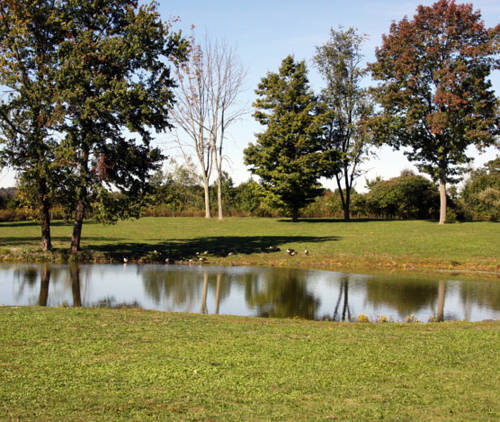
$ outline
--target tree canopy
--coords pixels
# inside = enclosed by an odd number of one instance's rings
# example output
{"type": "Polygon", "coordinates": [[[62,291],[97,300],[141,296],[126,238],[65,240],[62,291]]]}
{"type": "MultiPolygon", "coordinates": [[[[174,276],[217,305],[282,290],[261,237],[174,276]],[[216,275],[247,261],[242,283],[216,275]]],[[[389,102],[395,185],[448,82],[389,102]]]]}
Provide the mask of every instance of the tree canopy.
{"type": "Polygon", "coordinates": [[[408,147],[405,153],[409,159],[418,163],[419,168],[440,182],[440,223],[444,223],[446,218],[446,184],[459,174],[461,165],[470,161],[465,151],[470,144],[480,148],[495,143],[495,136],[499,134],[498,119],[498,103],[488,77],[491,71],[499,68],[500,25],[489,29],[485,27],[479,11],[473,11],[472,4],[457,4],[453,1],[441,0],[430,6],[419,6],[413,19],[404,18],[398,23],[392,24],[388,35],[383,35],[383,45],[376,50],[377,61],[370,65],[373,77],[382,82],[374,91],[375,97],[383,110],[373,122],[380,143],[385,142],[397,148],[408,147]]]}
{"type": "Polygon", "coordinates": [[[361,64],[363,57],[361,53],[361,45],[364,39],[354,28],[336,30],[331,28],[329,41],[316,49],[314,61],[326,83],[326,87],[322,90],[321,98],[330,112],[330,118],[325,128],[325,148],[338,151],[340,159],[331,163],[329,171],[336,179],[346,221],[350,219],[350,204],[351,192],[354,180],[361,175],[360,166],[370,153],[371,139],[366,122],[373,112],[373,106],[367,93],[367,89],[362,87],[362,81],[367,71],[361,64]]]}
{"type": "MultiPolygon", "coordinates": [[[[0,113],[4,162],[18,170],[30,190],[36,193],[42,204],[42,233],[48,225],[49,193],[56,194],[75,220],[71,250],[79,250],[82,223],[86,211],[93,205],[103,218],[113,220],[120,216],[133,214],[147,187],[150,173],[157,168],[162,157],[158,149],[151,147],[152,131],[160,131],[170,128],[169,113],[173,105],[173,81],[168,63],[183,60],[187,44],[179,32],[173,34],[170,24],[162,22],[154,4],[139,6],[137,1],[81,0],[18,2],[8,0],[1,7],[0,44],[5,58],[0,62],[2,83],[10,89],[10,95],[0,103],[0,113]]],[[[43,233],[44,249],[50,249],[50,238],[43,233]]]]}
{"type": "Polygon", "coordinates": [[[244,151],[246,164],[250,166],[251,172],[259,176],[261,184],[265,189],[269,198],[274,199],[279,206],[290,214],[293,220],[297,220],[299,210],[313,200],[322,190],[318,182],[324,168],[322,146],[323,125],[326,121],[326,115],[318,110],[318,103],[309,86],[304,61],[296,62],[291,55],[283,60],[278,73],[268,73],[260,82],[256,91],[258,98],[253,105],[256,109],[254,116],[257,121],[266,128],[264,132],[257,134],[257,141],[244,151]]]}

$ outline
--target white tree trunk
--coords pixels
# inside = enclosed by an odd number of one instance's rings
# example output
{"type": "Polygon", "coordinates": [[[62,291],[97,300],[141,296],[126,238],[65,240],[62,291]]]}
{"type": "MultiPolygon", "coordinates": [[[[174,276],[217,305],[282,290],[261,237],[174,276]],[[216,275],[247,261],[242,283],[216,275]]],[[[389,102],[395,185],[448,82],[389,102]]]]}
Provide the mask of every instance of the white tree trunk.
{"type": "Polygon", "coordinates": [[[439,182],[440,200],[440,213],[439,224],[445,224],[446,222],[447,203],[446,194],[446,181],[442,177],[439,182]]]}

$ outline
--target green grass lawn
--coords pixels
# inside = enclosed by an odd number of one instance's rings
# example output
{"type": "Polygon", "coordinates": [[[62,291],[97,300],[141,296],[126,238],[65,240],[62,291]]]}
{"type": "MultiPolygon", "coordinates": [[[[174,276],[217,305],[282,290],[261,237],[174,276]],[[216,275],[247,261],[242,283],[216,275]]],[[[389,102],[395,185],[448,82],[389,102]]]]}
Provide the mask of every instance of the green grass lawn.
{"type": "Polygon", "coordinates": [[[340,323],[161,313],[152,311],[63,308],[0,308],[0,419],[41,421],[46,420],[83,421],[92,420],[252,420],[447,421],[498,421],[500,407],[499,322],[406,324],[340,323]]]}
{"type": "MultiPolygon", "coordinates": [[[[122,260],[124,256],[131,260],[162,261],[168,256],[176,260],[189,259],[197,252],[209,250],[208,263],[230,265],[234,264],[319,268],[325,269],[354,268],[435,270],[434,269],[500,271],[500,223],[478,222],[441,225],[428,221],[362,221],[346,222],[331,220],[305,220],[294,224],[288,220],[264,218],[228,218],[224,220],[197,218],[143,218],[139,220],[122,221],[115,225],[103,225],[90,222],[84,225],[82,245],[84,249],[80,259],[90,261],[122,260]],[[286,248],[295,248],[299,253],[295,256],[288,256],[286,248]],[[273,252],[264,249],[272,245],[279,247],[281,251],[273,252]],[[311,252],[308,257],[302,253],[306,247],[311,252]],[[231,251],[236,253],[227,257],[231,251]]],[[[71,227],[58,222],[54,224],[52,231],[54,246],[61,249],[54,256],[39,254],[40,228],[35,223],[0,223],[0,254],[4,260],[68,259],[67,255],[60,253],[69,247],[71,227]]]]}

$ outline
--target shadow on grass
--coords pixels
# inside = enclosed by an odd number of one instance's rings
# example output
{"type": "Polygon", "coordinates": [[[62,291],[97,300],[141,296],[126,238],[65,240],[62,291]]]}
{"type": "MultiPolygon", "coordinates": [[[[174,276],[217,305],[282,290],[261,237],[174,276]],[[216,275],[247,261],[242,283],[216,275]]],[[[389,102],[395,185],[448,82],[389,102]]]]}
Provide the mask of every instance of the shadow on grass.
{"type": "MultiPolygon", "coordinates": [[[[392,221],[401,221],[403,220],[390,219],[386,219],[364,218],[350,219],[350,220],[330,218],[300,218],[296,223],[306,222],[307,223],[354,223],[369,222],[392,221]]],[[[278,222],[283,222],[292,223],[292,219],[279,219],[278,222]]]]}
{"type": "MultiPolygon", "coordinates": [[[[30,246],[29,247],[35,246],[38,247],[41,243],[41,236],[24,236],[20,237],[4,237],[0,238],[0,247],[30,246]]],[[[71,240],[71,234],[66,236],[51,236],[52,243],[61,242],[66,242],[69,248],[71,240]]],[[[93,238],[83,240],[100,241],[105,241],[110,239],[107,237],[91,237],[93,238]]],[[[115,239],[117,242],[123,239],[115,239]]]]}
{"type": "MultiPolygon", "coordinates": [[[[34,221],[0,221],[0,227],[31,227],[33,226],[40,227],[40,222],[34,221]]],[[[50,226],[53,227],[58,227],[65,226],[70,227],[74,226],[72,222],[65,222],[61,220],[51,221],[50,226]]],[[[94,220],[85,220],[84,225],[101,224],[94,220]]]]}
{"type": "Polygon", "coordinates": [[[223,236],[191,239],[173,239],[152,244],[136,243],[122,243],[104,244],[87,247],[86,249],[102,253],[111,258],[119,259],[125,256],[131,259],[137,259],[152,254],[156,254],[158,259],[163,259],[167,257],[178,260],[196,256],[197,252],[201,254],[206,250],[210,256],[223,257],[230,253],[239,254],[268,253],[275,253],[281,245],[294,242],[298,242],[308,244],[341,240],[339,236],[327,236],[323,237],[313,236],[223,236]]]}

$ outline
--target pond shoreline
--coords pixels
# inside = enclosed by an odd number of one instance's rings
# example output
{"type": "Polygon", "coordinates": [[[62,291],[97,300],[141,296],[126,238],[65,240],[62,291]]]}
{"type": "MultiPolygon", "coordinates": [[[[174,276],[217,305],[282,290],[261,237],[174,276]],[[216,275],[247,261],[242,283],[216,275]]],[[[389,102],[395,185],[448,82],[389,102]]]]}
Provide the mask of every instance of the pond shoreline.
{"type": "Polygon", "coordinates": [[[436,263],[414,257],[409,261],[401,262],[401,258],[383,257],[385,260],[378,257],[369,256],[355,257],[351,256],[333,257],[329,259],[324,257],[320,261],[310,257],[305,261],[282,254],[273,260],[261,259],[251,256],[232,253],[224,257],[208,255],[200,257],[196,255],[184,258],[170,258],[160,252],[157,259],[149,253],[142,256],[127,256],[112,254],[96,253],[90,250],[84,250],[74,254],[65,249],[55,249],[49,252],[33,249],[12,249],[5,253],[5,249],[0,254],[0,263],[42,263],[65,264],[75,263],[82,264],[123,264],[125,259],[127,263],[140,265],[144,264],[202,266],[223,266],[227,267],[242,266],[264,268],[281,268],[332,271],[337,272],[351,272],[371,274],[397,272],[402,272],[406,274],[427,275],[449,274],[468,279],[486,278],[492,281],[500,281],[500,268],[491,266],[472,264],[436,263]]]}

